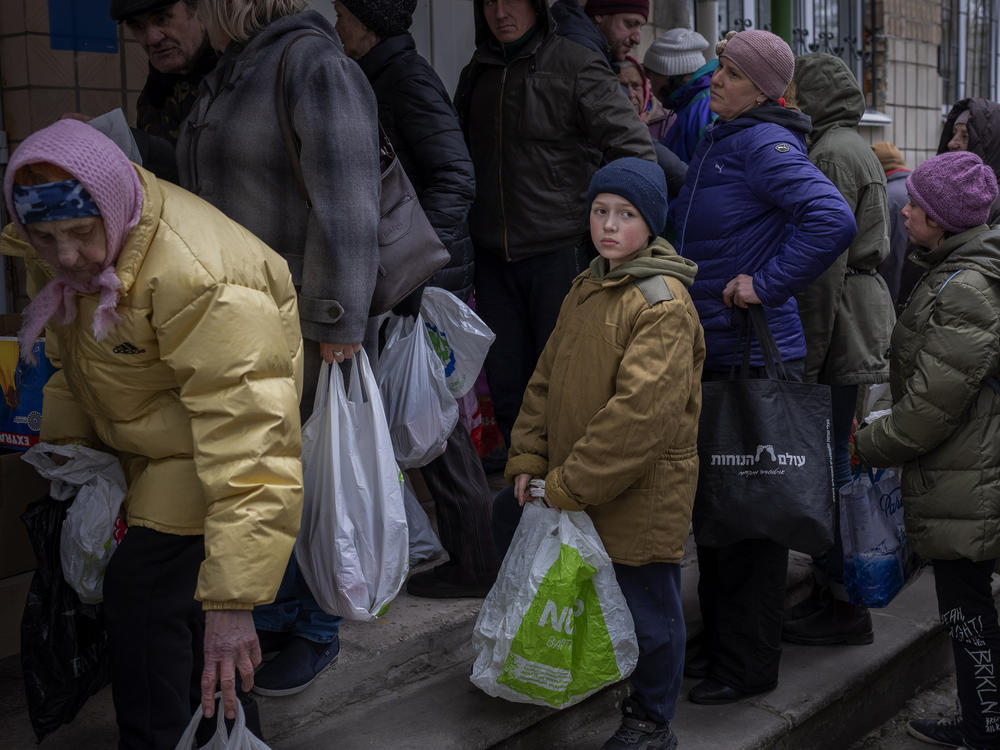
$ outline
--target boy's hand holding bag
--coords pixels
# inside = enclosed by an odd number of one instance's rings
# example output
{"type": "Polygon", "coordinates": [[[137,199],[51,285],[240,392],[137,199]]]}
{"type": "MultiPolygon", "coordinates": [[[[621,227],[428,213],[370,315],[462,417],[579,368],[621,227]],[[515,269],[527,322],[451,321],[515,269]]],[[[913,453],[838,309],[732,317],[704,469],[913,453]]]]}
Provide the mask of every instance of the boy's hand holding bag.
{"type": "Polygon", "coordinates": [[[603,687],[626,678],[634,669],[639,655],[632,617],[619,587],[612,564],[586,512],[558,511],[536,501],[527,504],[494,586],[488,594],[475,624],[474,643],[478,653],[470,680],[489,695],[515,701],[562,708],[578,702],[603,687]]]}

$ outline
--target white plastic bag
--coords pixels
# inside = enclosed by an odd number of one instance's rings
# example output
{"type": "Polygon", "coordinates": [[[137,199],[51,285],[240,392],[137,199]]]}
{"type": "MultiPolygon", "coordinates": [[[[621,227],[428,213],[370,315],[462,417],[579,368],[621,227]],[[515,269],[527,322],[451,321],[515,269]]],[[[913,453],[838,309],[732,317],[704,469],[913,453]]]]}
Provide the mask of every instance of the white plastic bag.
{"type": "Polygon", "coordinates": [[[458,405],[447,386],[442,364],[431,348],[421,317],[414,318],[391,315],[386,330],[386,342],[378,362],[378,382],[384,402],[394,452],[400,466],[405,469],[422,467],[444,452],[448,438],[458,422],[458,405]]]}
{"type": "Polygon", "coordinates": [[[426,287],[422,293],[421,314],[429,335],[432,347],[444,364],[448,388],[456,398],[464,395],[474,386],[488,351],[495,337],[495,333],[463,302],[449,291],[436,287],[426,287]]]}
{"type": "Polygon", "coordinates": [[[419,501],[408,477],[404,476],[404,504],[407,518],[409,542],[409,564],[411,568],[419,563],[440,557],[444,551],[427,515],[419,501]]]}
{"type": "Polygon", "coordinates": [[[60,538],[60,554],[64,578],[77,593],[84,604],[95,604],[103,601],[103,580],[107,566],[124,532],[124,524],[119,521],[119,514],[127,489],[123,472],[117,456],[76,445],[57,445],[38,443],[23,454],[23,460],[33,465],[41,476],[50,480],[50,495],[59,501],[74,498],[67,511],[60,538]],[[64,456],[71,459],[61,465],[57,464],[48,454],[64,456]]]}
{"type": "Polygon", "coordinates": [[[474,628],[473,643],[478,653],[470,680],[489,695],[515,701],[562,708],[578,702],[603,687],[627,677],[634,669],[639,655],[633,620],[616,578],[612,563],[586,512],[561,512],[536,501],[527,504],[493,588],[485,599],[474,628]]]}
{"type": "MultiPolygon", "coordinates": [[[[216,712],[217,720],[217,729],[211,740],[196,750],[270,750],[269,746],[254,735],[246,726],[245,713],[241,703],[237,699],[237,713],[231,733],[227,730],[224,718],[224,712],[221,702],[221,693],[216,693],[216,699],[218,704],[216,712]]],[[[176,745],[175,750],[194,750],[195,746],[196,733],[203,716],[203,708],[199,705],[181,738],[176,745]]]]}
{"type": "Polygon", "coordinates": [[[349,620],[372,620],[384,613],[401,588],[408,571],[408,541],[406,516],[403,500],[403,476],[395,462],[379,391],[366,355],[362,349],[351,361],[348,388],[344,384],[341,369],[322,363],[313,411],[303,428],[304,508],[294,551],[299,566],[321,609],[349,620]]]}

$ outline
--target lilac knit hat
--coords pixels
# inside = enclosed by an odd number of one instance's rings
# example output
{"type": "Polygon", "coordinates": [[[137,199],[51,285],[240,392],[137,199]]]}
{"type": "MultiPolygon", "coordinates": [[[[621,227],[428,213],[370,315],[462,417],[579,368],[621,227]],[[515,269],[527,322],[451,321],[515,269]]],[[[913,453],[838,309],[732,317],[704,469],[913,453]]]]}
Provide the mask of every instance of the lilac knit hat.
{"type": "Polygon", "coordinates": [[[924,210],[926,214],[946,231],[958,233],[984,223],[988,220],[991,205],[998,195],[997,179],[992,169],[983,163],[979,156],[967,151],[958,151],[940,154],[925,161],[913,171],[906,181],[906,187],[911,199],[924,210]]]}
{"type": "Polygon", "coordinates": [[[61,274],[42,289],[24,311],[24,324],[18,335],[23,357],[30,357],[33,343],[54,315],[65,325],[76,316],[76,292],[99,293],[100,299],[93,323],[93,333],[101,341],[120,318],[116,311],[120,281],[114,272],[114,266],[128,233],[139,221],[143,203],[143,188],[134,167],[125,155],[111,140],[95,129],[78,120],[64,119],[31,135],[21,143],[10,160],[4,179],[4,199],[12,220],[22,236],[27,236],[12,202],[14,176],[20,167],[35,163],[50,163],[67,171],[88,190],[100,211],[105,229],[107,252],[102,273],[86,288],[61,274]]]}
{"type": "Polygon", "coordinates": [[[788,44],[778,36],[768,31],[757,29],[751,29],[732,34],[727,39],[722,50],[717,52],[719,56],[730,58],[765,95],[774,100],[781,98],[792,80],[794,71],[794,56],[788,44]]]}

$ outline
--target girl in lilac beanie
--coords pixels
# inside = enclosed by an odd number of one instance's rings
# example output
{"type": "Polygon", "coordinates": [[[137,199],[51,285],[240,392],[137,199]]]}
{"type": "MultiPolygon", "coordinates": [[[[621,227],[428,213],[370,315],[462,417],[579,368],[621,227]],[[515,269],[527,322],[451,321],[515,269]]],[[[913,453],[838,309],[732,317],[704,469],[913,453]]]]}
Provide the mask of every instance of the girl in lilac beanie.
{"type": "Polygon", "coordinates": [[[967,151],[955,151],[941,154],[925,161],[907,178],[906,185],[911,201],[922,209],[930,219],[948,233],[959,233],[987,222],[992,204],[998,193],[997,181],[992,169],[983,163],[979,156],[967,151]]]}

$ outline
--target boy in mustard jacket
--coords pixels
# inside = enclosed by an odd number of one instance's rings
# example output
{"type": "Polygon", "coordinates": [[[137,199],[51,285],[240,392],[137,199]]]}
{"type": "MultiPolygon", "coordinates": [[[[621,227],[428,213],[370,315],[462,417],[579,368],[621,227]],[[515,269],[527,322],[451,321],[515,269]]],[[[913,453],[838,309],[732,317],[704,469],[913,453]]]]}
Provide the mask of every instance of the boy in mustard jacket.
{"type": "Polygon", "coordinates": [[[678,742],[670,727],[681,685],[686,633],[681,609],[680,566],[689,526],[698,473],[697,428],[701,404],[701,374],[705,351],[702,328],[687,289],[697,272],[695,264],[678,256],[670,244],[657,236],[666,222],[667,190],[663,172],[654,162],[624,157],[596,171],[588,191],[591,237],[600,255],[575,279],[525,393],[513,431],[506,476],[514,485],[501,492],[493,507],[498,550],[507,550],[533,478],[545,478],[545,502],[558,509],[588,512],[614,564],[618,580],[634,620],[640,653],[632,679],[633,695],[623,702],[623,723],[603,750],[672,750],[678,742]]]}

